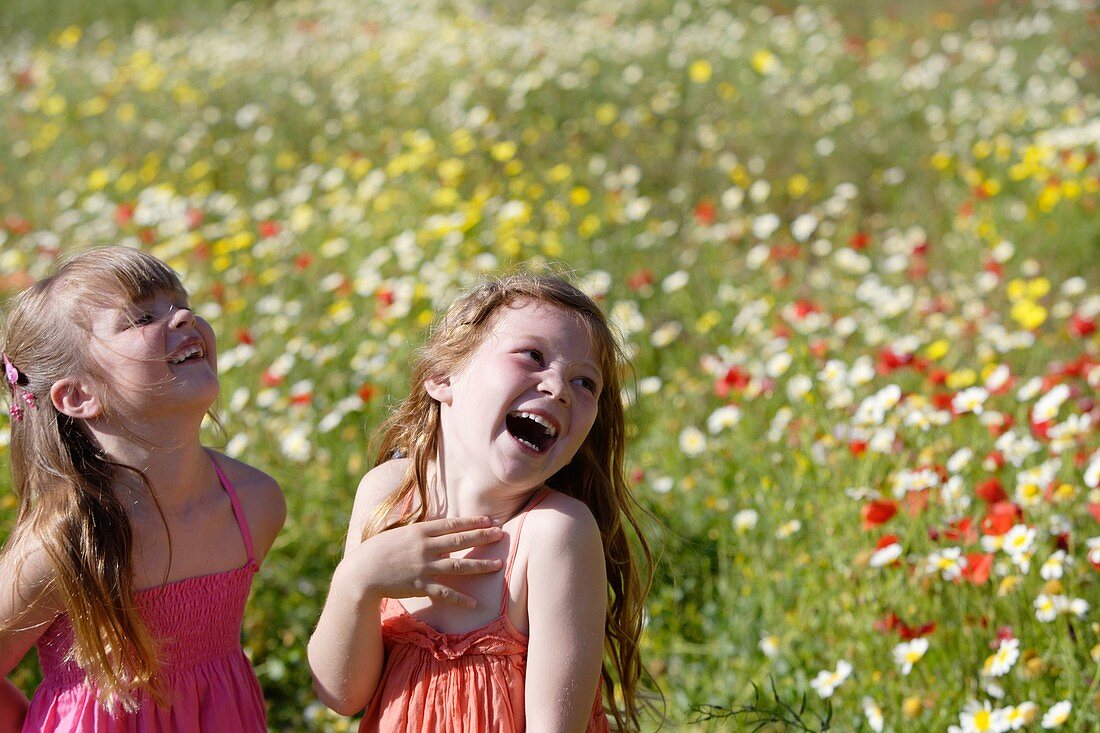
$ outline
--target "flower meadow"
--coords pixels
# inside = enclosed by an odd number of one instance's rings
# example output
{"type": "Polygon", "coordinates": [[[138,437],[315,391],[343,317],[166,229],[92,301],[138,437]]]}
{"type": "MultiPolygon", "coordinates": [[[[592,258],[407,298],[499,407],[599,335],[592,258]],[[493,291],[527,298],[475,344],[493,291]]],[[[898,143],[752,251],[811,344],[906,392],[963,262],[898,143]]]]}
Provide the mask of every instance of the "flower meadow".
{"type": "MultiPolygon", "coordinates": [[[[238,4],[208,22],[68,26],[0,43],[0,295],[11,296],[73,248],[114,242],[145,248],[174,265],[219,334],[222,432],[211,427],[210,443],[271,471],[287,491],[291,517],[258,579],[244,638],[269,702],[272,731],[344,731],[355,726],[314,701],[303,652],[340,550],[356,481],[371,464],[371,433],[408,387],[408,360],[435,310],[478,275],[512,267],[567,266],[608,311],[631,352],[629,472],[659,555],[644,641],[656,730],[748,730],[740,710],[762,689],[792,706],[766,729],[892,731],[1100,730],[1100,10],[1093,0],[902,4],[618,0],[552,4],[286,0],[269,5],[238,4]]],[[[0,536],[10,529],[16,504],[6,471],[0,481],[0,536]]],[[[16,678],[32,686],[38,672],[28,660],[16,678]]],[[[0,464],[7,465],[7,429],[0,431],[0,464]]]]}

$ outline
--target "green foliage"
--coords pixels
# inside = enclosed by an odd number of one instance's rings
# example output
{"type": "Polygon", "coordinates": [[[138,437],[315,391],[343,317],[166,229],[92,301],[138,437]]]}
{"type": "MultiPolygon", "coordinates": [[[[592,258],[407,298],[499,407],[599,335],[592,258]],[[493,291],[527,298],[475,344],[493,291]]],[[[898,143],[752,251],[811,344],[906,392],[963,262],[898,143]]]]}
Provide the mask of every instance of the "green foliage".
{"type": "MultiPolygon", "coordinates": [[[[346,730],[353,726],[316,703],[303,653],[343,544],[354,488],[371,463],[370,436],[408,385],[408,361],[433,312],[480,272],[563,261],[610,312],[632,352],[630,467],[660,555],[644,641],[644,655],[665,700],[665,729],[721,729],[826,709],[803,725],[869,731],[879,709],[885,730],[944,730],[990,707],[1036,718],[1070,700],[1069,730],[1096,729],[1100,673],[1096,543],[1100,295],[1100,147],[1094,3],[861,3],[580,2],[551,4],[308,0],[234,5],[215,18],[136,3],[104,5],[99,23],[63,1],[52,14],[8,4],[0,18],[0,291],[8,295],[49,270],[60,252],[106,242],[145,247],[176,267],[219,335],[224,435],[210,442],[276,475],[288,496],[290,519],[260,573],[246,619],[245,642],[265,688],[273,731],[346,730]],[[701,709],[733,717],[698,720],[701,709]],[[902,645],[924,636],[928,649],[902,645]]],[[[16,506],[0,476],[0,525],[6,533],[16,506]]],[[[29,660],[16,677],[28,689],[38,674],[29,660]]],[[[0,434],[0,466],[7,466],[6,430],[0,434]]]]}

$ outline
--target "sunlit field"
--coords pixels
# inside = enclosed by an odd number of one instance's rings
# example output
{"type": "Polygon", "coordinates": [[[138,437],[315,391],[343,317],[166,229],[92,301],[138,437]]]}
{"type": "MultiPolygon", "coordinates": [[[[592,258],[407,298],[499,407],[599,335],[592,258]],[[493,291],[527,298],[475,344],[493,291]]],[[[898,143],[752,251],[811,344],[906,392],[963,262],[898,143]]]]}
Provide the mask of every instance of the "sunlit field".
{"type": "MultiPolygon", "coordinates": [[[[624,395],[632,425],[628,468],[659,556],[644,645],[653,703],[648,729],[804,731],[1092,731],[1100,729],[1100,13],[1094,0],[899,4],[621,0],[559,4],[302,0],[235,7],[209,18],[66,25],[0,38],[0,296],[9,297],[73,248],[114,242],[144,248],[173,264],[219,335],[223,434],[211,429],[209,442],[276,475],[288,496],[290,517],[258,579],[246,620],[245,646],[257,667],[274,731],[354,731],[356,722],[327,712],[314,698],[303,653],[343,542],[355,483],[372,464],[371,437],[390,406],[408,390],[408,361],[434,311],[479,275],[513,267],[564,266],[607,309],[633,354],[634,374],[624,395]]],[[[5,428],[0,433],[0,537],[14,520],[5,428]]],[[[15,676],[29,690],[39,673],[30,658],[15,676]]]]}

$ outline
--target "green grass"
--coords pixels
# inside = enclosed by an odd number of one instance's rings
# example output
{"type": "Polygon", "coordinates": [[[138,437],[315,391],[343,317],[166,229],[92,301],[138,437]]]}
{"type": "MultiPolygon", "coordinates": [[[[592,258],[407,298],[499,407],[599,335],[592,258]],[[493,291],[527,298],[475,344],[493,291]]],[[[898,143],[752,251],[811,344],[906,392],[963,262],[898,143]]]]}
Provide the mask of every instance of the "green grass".
{"type": "MultiPolygon", "coordinates": [[[[403,4],[314,2],[238,5],[219,17],[214,0],[197,12],[114,4],[110,23],[90,24],[77,4],[32,19],[32,6],[1,14],[0,34],[28,28],[0,48],[0,285],[6,293],[49,269],[55,250],[118,242],[144,246],[176,266],[220,335],[225,437],[211,440],[276,475],[288,496],[290,518],[257,582],[244,637],[270,704],[273,730],[344,730],[349,724],[314,703],[303,653],[342,543],[355,484],[369,465],[368,442],[389,407],[407,388],[407,362],[429,316],[477,272],[520,263],[566,262],[620,324],[634,355],[629,461],[660,555],[643,648],[672,730],[749,729],[749,717],[694,723],[704,705],[728,709],[752,703],[754,687],[822,715],[831,703],[833,730],[870,730],[863,699],[881,706],[887,731],[947,730],[973,699],[1001,707],[1033,700],[1041,715],[1064,698],[1074,705],[1065,731],[1096,728],[1100,649],[1096,580],[1086,544],[1100,529],[1089,508],[1100,501],[1087,469],[1097,449],[1098,339],[1100,255],[1096,9],[1093,5],[797,3],[403,4]],[[996,476],[1037,534],[1027,570],[1002,550],[981,547],[979,528],[989,509],[976,489],[996,476]],[[1031,411],[1057,383],[1072,390],[1052,422],[1082,428],[1061,443],[1037,437],[1035,451],[999,468],[983,465],[992,452],[1010,450],[998,433],[1029,436],[1031,411]],[[925,562],[950,547],[995,559],[988,581],[946,580],[925,562]],[[904,675],[892,656],[903,635],[891,614],[911,628],[933,623],[927,653],[904,675]],[[1020,640],[1021,657],[1003,677],[980,674],[1002,628],[1020,640]],[[1033,604],[1042,595],[1089,600],[1091,610],[1041,622],[1033,604]],[[981,415],[950,413],[952,396],[983,383],[990,389],[981,415]],[[843,659],[854,667],[826,703],[809,683],[843,659]],[[898,513],[879,527],[861,521],[872,495],[898,503],[898,513]],[[873,567],[870,555],[887,533],[903,548],[898,565],[873,567]],[[1059,546],[1075,559],[1055,581],[1039,571],[1059,546]],[[928,491],[897,485],[921,467],[937,472],[928,491]],[[874,395],[893,383],[904,398],[874,414],[874,395]],[[740,420],[710,431],[715,410],[733,404],[740,420]],[[1034,496],[1024,478],[1044,463],[1050,471],[1034,496]],[[987,381],[1000,365],[1012,374],[1005,390],[987,381]]],[[[37,675],[30,660],[17,677],[29,686],[37,675]]],[[[15,498],[0,498],[6,529],[15,498]]]]}

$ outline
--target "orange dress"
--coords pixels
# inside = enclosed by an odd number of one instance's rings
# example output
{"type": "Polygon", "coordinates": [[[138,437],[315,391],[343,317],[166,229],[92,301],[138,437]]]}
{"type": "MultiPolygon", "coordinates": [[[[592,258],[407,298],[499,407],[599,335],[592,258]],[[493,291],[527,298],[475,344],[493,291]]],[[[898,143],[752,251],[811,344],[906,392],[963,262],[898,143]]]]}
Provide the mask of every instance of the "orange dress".
{"type": "MultiPolygon", "coordinates": [[[[522,526],[527,513],[548,495],[548,489],[537,492],[519,516],[504,576],[504,589],[499,615],[483,626],[465,633],[442,633],[408,613],[397,599],[384,599],[381,611],[385,658],[382,675],[359,729],[360,733],[521,733],[526,729],[524,692],[528,637],[519,632],[509,620],[507,612],[509,580],[522,526]]],[[[610,730],[598,689],[586,732],[601,733],[610,730]]]]}

